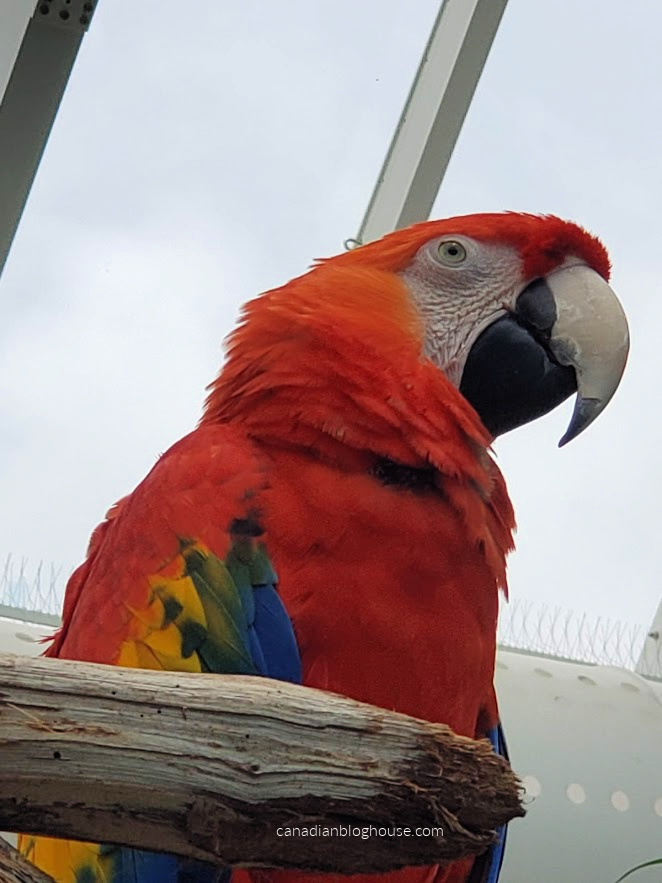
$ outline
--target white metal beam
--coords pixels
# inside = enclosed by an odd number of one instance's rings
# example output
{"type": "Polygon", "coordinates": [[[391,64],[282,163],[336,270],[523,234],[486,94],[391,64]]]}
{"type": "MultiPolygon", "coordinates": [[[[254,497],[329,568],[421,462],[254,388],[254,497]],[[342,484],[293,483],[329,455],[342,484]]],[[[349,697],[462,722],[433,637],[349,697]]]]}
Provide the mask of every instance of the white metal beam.
{"type": "Polygon", "coordinates": [[[0,97],[4,94],[11,73],[27,26],[34,9],[35,0],[0,0],[0,97]]]}
{"type": "Polygon", "coordinates": [[[98,0],[36,0],[0,0],[0,96],[0,274],[4,265],[83,36],[88,27],[98,0]]]}
{"type": "Polygon", "coordinates": [[[391,231],[428,218],[503,14],[508,0],[444,0],[442,4],[357,237],[358,244],[374,240],[391,231]]]}
{"type": "Polygon", "coordinates": [[[649,629],[636,666],[637,673],[647,677],[662,679],[662,601],[661,601],[649,629]]]}

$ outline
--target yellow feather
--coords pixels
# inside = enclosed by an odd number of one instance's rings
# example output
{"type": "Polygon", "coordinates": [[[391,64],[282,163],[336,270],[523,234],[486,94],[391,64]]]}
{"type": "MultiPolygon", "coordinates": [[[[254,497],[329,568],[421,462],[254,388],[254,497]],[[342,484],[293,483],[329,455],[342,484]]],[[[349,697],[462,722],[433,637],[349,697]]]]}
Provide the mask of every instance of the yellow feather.
{"type": "Polygon", "coordinates": [[[142,642],[152,650],[164,669],[174,671],[201,672],[199,657],[195,652],[184,659],[182,652],[182,635],[175,623],[171,623],[164,629],[153,632],[142,642]]]}
{"type": "Polygon", "coordinates": [[[19,850],[33,863],[49,874],[59,883],[76,883],[81,870],[88,868],[95,875],[89,877],[100,883],[109,883],[111,870],[108,859],[99,855],[99,844],[75,841],[68,841],[45,837],[34,837],[30,835],[19,835],[19,850]]]}
{"type": "Polygon", "coordinates": [[[150,582],[154,589],[155,593],[162,601],[173,600],[181,605],[182,610],[175,622],[182,619],[191,620],[200,623],[205,629],[207,625],[204,610],[196,589],[190,577],[184,577],[177,579],[165,580],[159,577],[152,577],[150,582]]]}
{"type": "Polygon", "coordinates": [[[118,659],[116,664],[119,666],[133,668],[143,668],[155,670],[162,670],[164,667],[153,653],[140,641],[128,640],[122,645],[118,659]]]}

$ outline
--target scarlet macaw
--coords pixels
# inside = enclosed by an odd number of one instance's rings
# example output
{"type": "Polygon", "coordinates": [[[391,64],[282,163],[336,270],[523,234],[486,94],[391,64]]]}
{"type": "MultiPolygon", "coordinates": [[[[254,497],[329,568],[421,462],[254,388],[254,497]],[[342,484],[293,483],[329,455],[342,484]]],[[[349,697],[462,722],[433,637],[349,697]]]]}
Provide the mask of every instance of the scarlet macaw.
{"type": "MultiPolygon", "coordinates": [[[[87,559],[68,581],[61,628],[47,652],[51,656],[127,666],[193,672],[259,673],[322,688],[447,725],[465,737],[495,736],[498,718],[493,679],[499,589],[506,591],[506,557],[513,547],[514,516],[504,480],[489,451],[493,438],[548,411],[577,391],[575,410],[564,442],[579,434],[605,407],[618,385],[627,357],[629,331],[621,307],[608,285],[610,263],[602,243],[580,227],[551,216],[509,213],[466,216],[420,224],[317,264],[308,273],[250,302],[228,343],[227,361],[211,387],[200,425],[168,450],[133,492],[115,505],[93,534],[87,559]]],[[[23,852],[61,883],[168,883],[222,879],[216,869],[165,855],[24,836],[23,852]]],[[[442,868],[415,868],[354,881],[459,883],[470,878],[472,860],[442,868]]],[[[235,871],[235,882],[310,883],[315,874],[235,871]]],[[[471,880],[496,880],[499,855],[476,861],[471,880]]]]}

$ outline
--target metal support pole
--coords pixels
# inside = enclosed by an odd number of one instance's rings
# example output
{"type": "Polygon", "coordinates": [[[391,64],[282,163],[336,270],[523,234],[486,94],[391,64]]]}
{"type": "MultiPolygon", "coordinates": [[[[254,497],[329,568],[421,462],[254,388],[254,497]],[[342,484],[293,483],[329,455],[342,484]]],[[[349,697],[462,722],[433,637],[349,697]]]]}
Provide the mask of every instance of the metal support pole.
{"type": "Polygon", "coordinates": [[[442,4],[357,237],[359,244],[371,241],[391,231],[428,218],[506,6],[508,0],[445,0],[442,4]]]}
{"type": "Polygon", "coordinates": [[[0,108],[0,274],[4,265],[34,179],[48,137],[80,45],[93,15],[97,0],[38,0],[35,6],[32,0],[32,15],[25,28],[21,26],[26,13],[25,5],[13,0],[0,0],[0,29],[4,30],[0,45],[0,88],[4,87],[0,108]],[[12,54],[15,58],[7,79],[7,59],[11,64],[12,54]]]}
{"type": "Polygon", "coordinates": [[[636,667],[637,673],[647,677],[662,679],[662,601],[661,601],[652,622],[649,627],[636,667]]]}

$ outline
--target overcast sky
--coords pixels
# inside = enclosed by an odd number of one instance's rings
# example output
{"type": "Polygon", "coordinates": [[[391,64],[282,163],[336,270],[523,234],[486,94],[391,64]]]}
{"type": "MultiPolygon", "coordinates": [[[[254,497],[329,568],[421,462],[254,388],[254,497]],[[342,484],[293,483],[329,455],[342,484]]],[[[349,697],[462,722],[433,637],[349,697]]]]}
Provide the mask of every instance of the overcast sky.
{"type": "MultiPolygon", "coordinates": [[[[0,286],[3,319],[0,325],[0,554],[61,565],[66,573],[82,559],[91,530],[114,500],[131,490],[163,450],[196,425],[205,389],[221,362],[221,344],[243,301],[302,272],[314,257],[336,253],[356,233],[438,7],[438,0],[292,0],[240,3],[102,0],[85,39],[0,286]]],[[[660,334],[661,329],[659,200],[662,194],[660,101],[662,9],[646,0],[511,0],[432,216],[510,209],[555,213],[584,224],[603,238],[613,257],[613,282],[632,323],[631,361],[616,398],[595,425],[561,452],[555,447],[569,418],[569,406],[499,441],[496,448],[519,516],[518,550],[511,560],[511,596],[648,625],[660,598],[659,562],[660,334]]]]}

